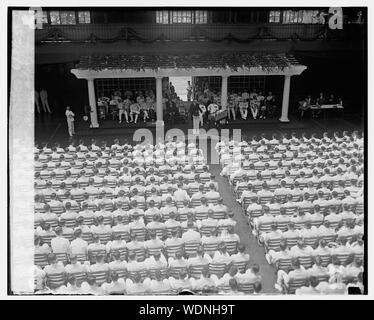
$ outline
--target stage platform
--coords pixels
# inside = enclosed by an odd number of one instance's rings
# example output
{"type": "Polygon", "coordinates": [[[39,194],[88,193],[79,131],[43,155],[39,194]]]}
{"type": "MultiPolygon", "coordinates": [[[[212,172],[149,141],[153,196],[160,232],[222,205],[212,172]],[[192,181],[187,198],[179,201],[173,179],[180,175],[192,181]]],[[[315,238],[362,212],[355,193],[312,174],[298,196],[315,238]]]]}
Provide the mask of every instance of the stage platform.
{"type": "Polygon", "coordinates": [[[140,121],[136,123],[125,123],[127,122],[118,123],[118,121],[112,120],[108,120],[101,122],[99,128],[89,128],[89,122],[80,121],[77,125],[76,134],[78,136],[98,136],[112,134],[132,134],[136,130],[142,128],[146,128],[154,131],[156,127],[156,122],[144,122],[146,123],[140,121]]]}

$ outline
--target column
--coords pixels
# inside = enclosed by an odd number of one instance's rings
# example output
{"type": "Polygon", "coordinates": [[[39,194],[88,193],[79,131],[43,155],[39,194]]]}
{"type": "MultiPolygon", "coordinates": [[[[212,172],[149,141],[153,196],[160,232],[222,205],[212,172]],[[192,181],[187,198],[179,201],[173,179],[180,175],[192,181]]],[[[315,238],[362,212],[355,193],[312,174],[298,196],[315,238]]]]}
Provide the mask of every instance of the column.
{"type": "Polygon", "coordinates": [[[285,75],[284,84],[283,97],[282,106],[282,110],[281,117],[279,120],[282,122],[289,122],[288,115],[289,103],[290,85],[291,75],[285,75]]]}
{"type": "Polygon", "coordinates": [[[221,89],[221,104],[222,110],[226,110],[227,106],[227,100],[228,82],[228,76],[222,76],[221,89]]]}
{"type": "Polygon", "coordinates": [[[164,143],[164,123],[163,118],[162,91],[162,77],[156,77],[156,114],[157,118],[156,125],[156,143],[164,143]]]}
{"type": "Polygon", "coordinates": [[[162,94],[162,77],[156,77],[156,108],[157,120],[156,125],[164,125],[163,117],[162,94]]]}
{"type": "Polygon", "coordinates": [[[97,128],[99,127],[97,113],[96,101],[95,94],[94,83],[94,79],[87,79],[88,88],[89,102],[90,107],[91,111],[90,113],[91,125],[90,127],[93,128],[97,128]]]}

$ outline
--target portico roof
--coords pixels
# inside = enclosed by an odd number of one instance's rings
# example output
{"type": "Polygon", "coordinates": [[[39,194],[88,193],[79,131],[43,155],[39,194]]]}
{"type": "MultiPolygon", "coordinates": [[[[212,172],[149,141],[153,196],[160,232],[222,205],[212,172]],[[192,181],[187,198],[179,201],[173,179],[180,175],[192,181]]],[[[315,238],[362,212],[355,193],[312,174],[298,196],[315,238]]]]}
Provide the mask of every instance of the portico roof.
{"type": "Polygon", "coordinates": [[[75,69],[70,70],[79,78],[84,78],[88,79],[97,78],[117,78],[140,77],[195,76],[228,76],[251,75],[300,75],[307,67],[299,63],[292,54],[288,54],[235,52],[237,53],[220,53],[176,55],[100,55],[82,56],[75,69]]]}

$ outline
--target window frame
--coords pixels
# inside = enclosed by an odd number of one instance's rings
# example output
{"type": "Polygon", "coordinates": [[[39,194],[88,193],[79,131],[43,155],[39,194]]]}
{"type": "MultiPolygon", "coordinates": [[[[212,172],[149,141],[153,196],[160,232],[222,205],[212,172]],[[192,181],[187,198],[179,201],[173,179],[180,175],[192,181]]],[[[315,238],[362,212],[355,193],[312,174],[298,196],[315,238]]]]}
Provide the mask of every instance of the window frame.
{"type": "Polygon", "coordinates": [[[64,11],[59,11],[60,17],[61,25],[76,25],[77,23],[76,17],[77,13],[76,11],[70,10],[62,10],[64,11]],[[72,15],[74,18],[74,23],[66,23],[62,23],[62,18],[61,13],[66,13],[66,22],[68,21],[69,14],[72,13],[74,14],[72,15]]]}
{"type": "MultiPolygon", "coordinates": [[[[190,24],[194,24],[194,16],[195,18],[194,11],[192,10],[171,10],[171,20],[169,17],[170,24],[177,24],[182,25],[182,24],[186,25],[190,24]],[[174,14],[176,13],[181,13],[182,15],[182,21],[183,19],[183,13],[189,13],[190,15],[190,21],[188,22],[174,22],[174,14]]],[[[170,15],[169,16],[170,18],[170,15]]]]}
{"type": "Polygon", "coordinates": [[[204,24],[208,24],[209,21],[208,10],[195,10],[194,13],[194,19],[193,23],[196,24],[200,24],[198,25],[204,24]],[[197,22],[197,19],[196,19],[198,15],[198,13],[205,13],[206,21],[202,22],[197,22]]]}
{"type": "Polygon", "coordinates": [[[155,19],[156,24],[163,25],[171,24],[170,23],[170,10],[156,10],[156,14],[155,19]],[[162,13],[162,20],[163,22],[159,22],[158,19],[158,14],[161,13],[162,13]],[[166,22],[164,22],[164,14],[165,12],[167,15],[166,22]]]}
{"type": "MultiPolygon", "coordinates": [[[[57,10],[53,10],[51,11],[47,11],[49,12],[49,16],[50,18],[49,23],[52,25],[77,25],[77,11],[71,10],[63,10],[61,11],[57,10]],[[73,13],[74,19],[74,23],[64,23],[62,22],[62,18],[61,13],[73,13]],[[51,13],[58,13],[58,23],[52,23],[52,17],[51,13]]],[[[69,15],[66,15],[66,20],[68,16],[69,15]]]]}
{"type": "Polygon", "coordinates": [[[77,24],[81,24],[86,25],[84,24],[89,24],[93,23],[90,21],[92,21],[91,16],[91,12],[88,10],[80,10],[76,11],[76,20],[77,24]],[[85,22],[80,22],[79,15],[79,13],[88,13],[89,21],[90,22],[86,22],[86,15],[84,18],[85,22]]]}
{"type": "MultiPolygon", "coordinates": [[[[282,19],[283,13],[282,15],[282,10],[272,10],[268,12],[270,13],[269,14],[268,23],[282,23],[282,19]],[[278,13],[278,20],[280,21],[270,21],[270,20],[272,16],[272,13],[278,13]]],[[[274,15],[273,15],[274,18],[276,16],[274,15]]]]}

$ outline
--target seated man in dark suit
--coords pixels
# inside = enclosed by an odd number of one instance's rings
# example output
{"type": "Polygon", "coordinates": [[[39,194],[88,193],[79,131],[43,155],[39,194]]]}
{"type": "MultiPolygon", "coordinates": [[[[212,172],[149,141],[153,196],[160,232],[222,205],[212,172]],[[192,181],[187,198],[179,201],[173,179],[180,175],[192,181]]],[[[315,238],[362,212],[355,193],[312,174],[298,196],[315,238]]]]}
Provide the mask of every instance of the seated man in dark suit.
{"type": "Polygon", "coordinates": [[[176,107],[176,103],[174,99],[173,100],[169,100],[169,103],[167,103],[167,113],[169,120],[170,121],[172,125],[174,125],[176,117],[178,116],[179,112],[178,108],[176,107]]]}

